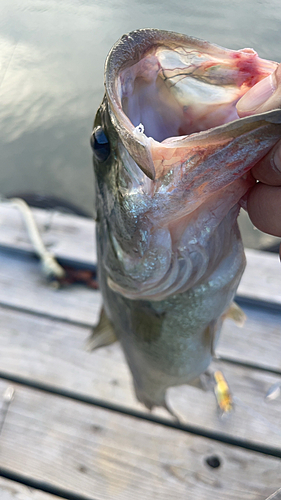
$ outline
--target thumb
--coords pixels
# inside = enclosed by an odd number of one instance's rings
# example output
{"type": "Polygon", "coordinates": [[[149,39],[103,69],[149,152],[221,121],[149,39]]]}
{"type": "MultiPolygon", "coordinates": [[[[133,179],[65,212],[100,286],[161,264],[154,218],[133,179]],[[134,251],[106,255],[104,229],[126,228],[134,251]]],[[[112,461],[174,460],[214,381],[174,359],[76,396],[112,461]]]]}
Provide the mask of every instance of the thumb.
{"type": "Polygon", "coordinates": [[[242,117],[254,114],[261,113],[274,109],[281,108],[281,64],[279,64],[273,73],[256,84],[238,101],[236,108],[239,116],[242,117]]]}

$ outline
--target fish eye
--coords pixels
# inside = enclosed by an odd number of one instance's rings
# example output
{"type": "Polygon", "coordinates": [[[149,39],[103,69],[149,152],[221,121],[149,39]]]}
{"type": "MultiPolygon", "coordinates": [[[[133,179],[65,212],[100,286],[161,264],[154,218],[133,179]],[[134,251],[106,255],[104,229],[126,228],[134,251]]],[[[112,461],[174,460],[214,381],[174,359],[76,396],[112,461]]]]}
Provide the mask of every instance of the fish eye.
{"type": "Polygon", "coordinates": [[[98,126],[93,130],[90,141],[91,146],[94,153],[99,162],[103,162],[109,157],[110,151],[110,145],[102,127],[98,126]]]}

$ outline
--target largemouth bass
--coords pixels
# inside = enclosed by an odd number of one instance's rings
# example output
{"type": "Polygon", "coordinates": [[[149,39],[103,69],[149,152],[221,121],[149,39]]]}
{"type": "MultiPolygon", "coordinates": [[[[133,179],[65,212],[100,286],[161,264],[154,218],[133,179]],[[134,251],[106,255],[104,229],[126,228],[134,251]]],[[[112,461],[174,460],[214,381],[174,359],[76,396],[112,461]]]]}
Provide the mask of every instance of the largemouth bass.
{"type": "Polygon", "coordinates": [[[198,39],[172,32],[144,29],[123,36],[110,51],[105,66],[105,96],[96,116],[91,141],[94,159],[99,282],[104,304],[99,324],[93,333],[91,344],[93,348],[109,343],[116,338],[120,341],[132,374],[137,398],[150,409],[155,405],[167,407],[165,394],[168,387],[192,382],[206,370],[212,358],[223,320],[227,314],[237,314],[237,309],[231,305],[245,266],[245,258],[237,221],[241,200],[253,183],[250,170],[281,137],[281,109],[240,119],[236,110],[236,103],[251,87],[274,71],[278,63],[261,59],[253,49],[228,50],[198,39]]]}

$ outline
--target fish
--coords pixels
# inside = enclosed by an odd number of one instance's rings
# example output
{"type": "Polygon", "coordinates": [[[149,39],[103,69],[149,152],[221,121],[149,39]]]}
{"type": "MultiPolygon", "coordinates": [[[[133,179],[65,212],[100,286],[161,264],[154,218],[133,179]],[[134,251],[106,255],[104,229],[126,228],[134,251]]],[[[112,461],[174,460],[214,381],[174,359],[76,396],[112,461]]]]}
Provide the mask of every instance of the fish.
{"type": "Polygon", "coordinates": [[[95,118],[91,139],[95,180],[95,210],[99,284],[103,299],[100,321],[94,328],[88,348],[97,348],[119,340],[130,369],[137,399],[149,409],[159,405],[170,410],[166,396],[168,387],[185,384],[200,385],[200,376],[207,370],[215,351],[223,321],[229,316],[243,323],[243,314],[233,300],[245,267],[245,255],[237,222],[237,218],[248,191],[255,184],[250,169],[281,139],[281,109],[240,118],[236,109],[237,102],[249,89],[276,69],[277,62],[261,59],[253,49],[230,50],[190,36],[156,29],[142,29],[123,35],[110,51],[105,64],[105,94],[95,118]]]}

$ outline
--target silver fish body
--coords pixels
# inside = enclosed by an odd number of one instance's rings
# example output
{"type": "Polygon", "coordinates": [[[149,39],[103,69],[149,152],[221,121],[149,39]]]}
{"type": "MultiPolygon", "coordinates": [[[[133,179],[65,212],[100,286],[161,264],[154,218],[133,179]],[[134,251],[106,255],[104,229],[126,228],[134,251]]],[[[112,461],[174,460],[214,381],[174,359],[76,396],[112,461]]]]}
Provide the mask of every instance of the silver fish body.
{"type": "Polygon", "coordinates": [[[208,367],[218,338],[222,322],[233,299],[245,266],[244,251],[237,223],[241,199],[254,183],[249,170],[281,138],[281,110],[239,119],[235,104],[249,88],[275,70],[277,63],[260,59],[252,49],[233,51],[176,33],[146,29],[124,35],[109,53],[105,68],[105,97],[97,113],[91,140],[94,156],[99,281],[104,303],[104,314],[121,344],[132,373],[137,398],[150,409],[155,405],[166,406],[165,393],[168,387],[192,382],[208,367]]]}

